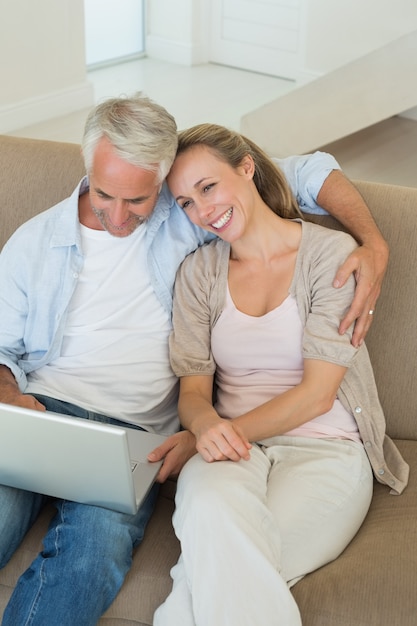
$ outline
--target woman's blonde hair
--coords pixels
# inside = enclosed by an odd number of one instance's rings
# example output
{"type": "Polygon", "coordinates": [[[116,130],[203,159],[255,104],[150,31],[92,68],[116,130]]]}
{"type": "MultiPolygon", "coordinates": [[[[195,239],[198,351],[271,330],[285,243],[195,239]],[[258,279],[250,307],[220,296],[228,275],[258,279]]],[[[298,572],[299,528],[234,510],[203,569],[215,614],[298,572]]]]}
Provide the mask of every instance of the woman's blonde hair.
{"type": "Polygon", "coordinates": [[[255,163],[254,183],[262,199],[279,216],[286,218],[302,217],[300,209],[283,174],[275,163],[269,158],[265,152],[249,139],[240,134],[225,127],[214,124],[204,123],[179,132],[178,141],[177,155],[185,152],[196,145],[201,145],[206,147],[220,159],[235,169],[240,166],[245,156],[249,154],[255,163]]]}

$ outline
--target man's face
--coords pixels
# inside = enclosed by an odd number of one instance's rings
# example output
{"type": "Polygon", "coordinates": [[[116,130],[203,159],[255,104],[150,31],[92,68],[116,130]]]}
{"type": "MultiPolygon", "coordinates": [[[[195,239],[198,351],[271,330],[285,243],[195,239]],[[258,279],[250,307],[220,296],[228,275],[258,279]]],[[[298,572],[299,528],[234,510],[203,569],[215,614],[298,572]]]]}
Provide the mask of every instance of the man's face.
{"type": "Polygon", "coordinates": [[[157,173],[130,164],[118,157],[109,141],[104,137],[99,143],[94,155],[93,164],[89,177],[90,187],[89,194],[90,206],[84,202],[84,208],[80,207],[80,221],[87,226],[100,230],[105,230],[115,237],[127,237],[150,216],[156,204],[160,189],[157,173]]]}

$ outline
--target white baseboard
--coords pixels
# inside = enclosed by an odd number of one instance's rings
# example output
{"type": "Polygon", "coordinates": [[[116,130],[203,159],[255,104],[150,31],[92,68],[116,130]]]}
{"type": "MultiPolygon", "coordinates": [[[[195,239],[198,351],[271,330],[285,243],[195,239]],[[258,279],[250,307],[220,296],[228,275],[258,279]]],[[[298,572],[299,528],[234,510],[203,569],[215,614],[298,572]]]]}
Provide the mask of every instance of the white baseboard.
{"type": "Polygon", "coordinates": [[[207,53],[207,47],[203,44],[186,44],[151,35],[148,35],[146,39],[146,55],[147,57],[183,65],[196,65],[208,62],[207,53]]]}
{"type": "Polygon", "coordinates": [[[301,86],[319,78],[324,75],[321,73],[317,72],[313,72],[309,70],[303,69],[298,69],[295,77],[295,81],[297,84],[297,86],[301,86]]]}
{"type": "Polygon", "coordinates": [[[87,108],[91,108],[94,104],[94,92],[92,84],[86,81],[65,89],[45,94],[39,97],[31,98],[4,106],[0,106],[0,133],[6,133],[51,119],[69,114],[75,111],[87,108]]]}
{"type": "Polygon", "coordinates": [[[416,121],[417,121],[417,107],[415,107],[401,113],[400,116],[401,117],[402,117],[416,121]]]}

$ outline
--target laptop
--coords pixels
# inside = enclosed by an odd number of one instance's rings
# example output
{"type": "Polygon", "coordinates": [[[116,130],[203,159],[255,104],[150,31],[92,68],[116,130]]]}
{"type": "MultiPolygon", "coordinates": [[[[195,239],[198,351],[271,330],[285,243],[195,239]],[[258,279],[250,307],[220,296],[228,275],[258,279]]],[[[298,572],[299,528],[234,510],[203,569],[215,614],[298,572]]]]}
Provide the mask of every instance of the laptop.
{"type": "Polygon", "coordinates": [[[147,461],[147,454],[164,441],[167,437],[131,428],[115,426],[46,411],[42,412],[0,403],[0,484],[11,486],[55,497],[107,508],[130,514],[135,514],[154,482],[162,462],[151,463],[147,461]]]}

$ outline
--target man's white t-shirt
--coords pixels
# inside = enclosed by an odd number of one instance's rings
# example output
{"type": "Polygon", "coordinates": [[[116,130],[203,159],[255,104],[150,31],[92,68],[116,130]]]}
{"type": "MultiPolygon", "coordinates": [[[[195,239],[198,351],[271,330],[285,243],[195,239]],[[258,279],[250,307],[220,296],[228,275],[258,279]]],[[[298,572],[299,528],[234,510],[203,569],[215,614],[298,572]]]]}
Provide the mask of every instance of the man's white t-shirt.
{"type": "Polygon", "coordinates": [[[176,379],[169,365],[168,344],[171,322],[156,296],[150,282],[144,242],[147,227],[143,224],[127,237],[117,238],[104,231],[94,230],[81,226],[82,244],[85,262],[69,307],[61,355],[51,363],[30,374],[27,393],[39,393],[80,405],[84,408],[142,426],[158,432],[172,432],[176,430],[176,379]]]}

